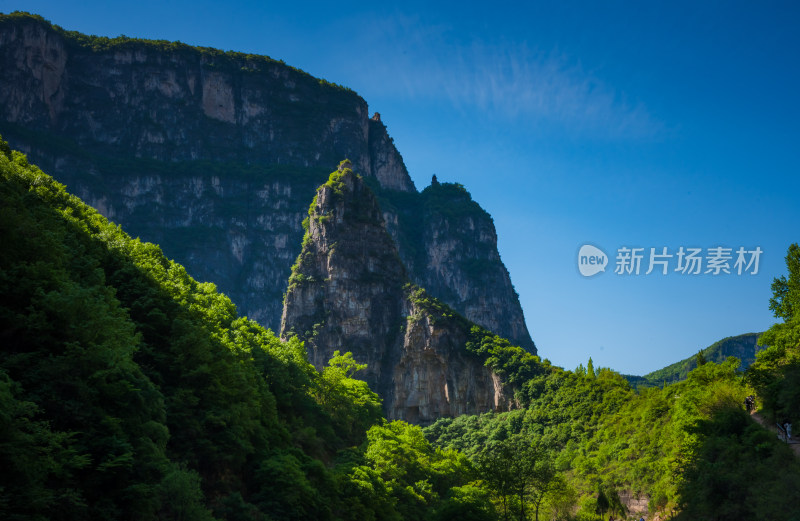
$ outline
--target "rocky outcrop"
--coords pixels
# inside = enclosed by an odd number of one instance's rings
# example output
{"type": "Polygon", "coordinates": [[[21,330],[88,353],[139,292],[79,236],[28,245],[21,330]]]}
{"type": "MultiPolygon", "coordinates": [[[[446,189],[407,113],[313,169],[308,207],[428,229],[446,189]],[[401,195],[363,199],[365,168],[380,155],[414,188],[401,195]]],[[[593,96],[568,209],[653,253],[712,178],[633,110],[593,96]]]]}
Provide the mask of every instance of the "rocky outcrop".
{"type": "Polygon", "coordinates": [[[387,405],[387,417],[401,419],[414,423],[427,424],[440,417],[453,417],[464,414],[478,414],[483,412],[507,410],[515,405],[511,392],[498,375],[486,367],[482,358],[468,352],[465,348],[468,338],[469,329],[463,324],[432,313],[415,302],[410,288],[404,301],[408,307],[407,323],[403,337],[401,357],[392,369],[392,383],[390,399],[387,405]]]}
{"type": "Polygon", "coordinates": [[[645,494],[639,495],[634,494],[634,492],[629,490],[624,490],[619,493],[620,502],[625,506],[628,515],[636,517],[648,517],[649,509],[650,496],[645,494]]]}
{"type": "Polygon", "coordinates": [[[507,409],[511,406],[511,399],[499,377],[484,365],[484,360],[466,349],[471,323],[460,317],[435,312],[418,301],[419,290],[411,284],[391,236],[387,233],[378,203],[364,181],[343,164],[318,191],[310,210],[303,248],[291,275],[283,309],[281,336],[297,335],[306,342],[312,362],[319,368],[324,366],[336,350],[352,352],[356,360],[368,365],[363,377],[383,399],[387,417],[425,424],[440,417],[507,409]]]}
{"type": "Polygon", "coordinates": [[[519,311],[519,301],[508,272],[502,262],[497,249],[497,236],[492,217],[476,203],[464,187],[456,183],[433,183],[419,195],[419,202],[415,205],[398,205],[401,218],[393,229],[398,236],[398,243],[413,246],[400,249],[400,255],[410,270],[413,280],[444,302],[456,304],[452,306],[469,319],[509,339],[533,353],[537,351],[528,331],[523,316],[519,311]]]}
{"type": "Polygon", "coordinates": [[[369,118],[367,103],[354,92],[316,78],[270,58],[187,46],[179,43],[93,37],[65,31],[31,15],[13,14],[0,17],[0,134],[75,193],[137,237],[160,244],[166,254],[184,264],[197,279],[212,281],[235,301],[241,312],[273,329],[279,326],[286,281],[293,260],[300,252],[301,222],[317,186],[324,182],[333,166],[346,156],[383,199],[397,203],[383,205],[385,220],[412,278],[467,317],[533,351],[520,306],[496,249],[496,237],[490,217],[469,199],[474,211],[451,216],[451,210],[462,205],[463,194],[440,193],[437,199],[417,192],[381,118],[369,118]]]}

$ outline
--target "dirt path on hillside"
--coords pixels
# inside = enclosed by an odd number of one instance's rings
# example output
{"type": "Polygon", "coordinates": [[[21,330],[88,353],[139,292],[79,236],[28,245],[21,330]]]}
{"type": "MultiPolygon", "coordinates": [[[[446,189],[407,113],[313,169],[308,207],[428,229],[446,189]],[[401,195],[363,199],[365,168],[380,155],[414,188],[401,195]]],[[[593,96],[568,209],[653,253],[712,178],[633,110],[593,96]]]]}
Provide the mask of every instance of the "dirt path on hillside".
{"type": "MultiPolygon", "coordinates": [[[[751,418],[752,418],[767,429],[774,433],[783,441],[783,431],[778,429],[778,426],[770,422],[757,412],[751,412],[751,418]]],[[[797,436],[793,435],[789,446],[794,452],[796,456],[800,457],[800,440],[798,440],[797,436]]]]}

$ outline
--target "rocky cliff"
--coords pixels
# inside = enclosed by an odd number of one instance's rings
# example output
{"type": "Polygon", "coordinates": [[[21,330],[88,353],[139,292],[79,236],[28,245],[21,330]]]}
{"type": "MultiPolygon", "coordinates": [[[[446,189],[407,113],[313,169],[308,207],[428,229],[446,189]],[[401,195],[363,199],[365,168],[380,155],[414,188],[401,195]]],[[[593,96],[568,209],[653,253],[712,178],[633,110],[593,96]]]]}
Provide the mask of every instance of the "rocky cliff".
{"type": "Polygon", "coordinates": [[[497,249],[497,236],[492,217],[474,201],[467,190],[460,184],[434,182],[419,194],[415,193],[410,197],[405,193],[378,191],[387,227],[399,246],[400,255],[415,282],[471,320],[512,340],[535,354],[536,350],[530,338],[522,313],[518,312],[519,302],[508,272],[502,262],[497,249]]]}
{"type": "Polygon", "coordinates": [[[186,266],[198,279],[213,281],[236,302],[241,312],[275,329],[281,317],[281,301],[292,262],[298,255],[307,202],[335,164],[346,156],[383,199],[385,220],[412,279],[474,321],[535,351],[509,277],[497,253],[494,228],[490,217],[464,194],[431,187],[418,194],[381,118],[369,116],[366,102],[354,92],[316,78],[270,58],[187,46],[181,43],[87,36],[58,28],[35,16],[16,14],[0,17],[0,134],[89,203],[133,234],[160,244],[166,253],[186,266]],[[453,212],[467,204],[470,210],[453,212]]]}
{"type": "Polygon", "coordinates": [[[352,172],[349,162],[344,162],[319,189],[309,211],[302,251],[293,269],[284,303],[281,332],[282,337],[297,335],[305,341],[313,363],[321,369],[336,351],[351,351],[357,360],[368,365],[364,378],[383,399],[387,417],[425,424],[440,417],[507,409],[513,402],[499,376],[484,365],[484,359],[466,349],[472,324],[443,307],[424,305],[423,291],[411,284],[392,238],[386,230],[379,204],[362,178],[352,172]]]}

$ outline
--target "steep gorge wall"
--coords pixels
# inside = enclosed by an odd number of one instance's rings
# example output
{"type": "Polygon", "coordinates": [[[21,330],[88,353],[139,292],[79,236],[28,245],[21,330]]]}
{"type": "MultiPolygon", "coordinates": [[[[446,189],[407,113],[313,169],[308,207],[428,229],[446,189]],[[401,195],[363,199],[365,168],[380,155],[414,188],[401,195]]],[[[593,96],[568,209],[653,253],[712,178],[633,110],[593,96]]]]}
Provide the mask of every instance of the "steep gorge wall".
{"type": "Polygon", "coordinates": [[[386,197],[407,202],[384,208],[387,222],[412,278],[472,320],[535,351],[508,274],[498,256],[492,219],[473,202],[475,212],[454,219],[441,209],[460,200],[447,194],[424,212],[425,222],[418,222],[416,208],[427,199],[416,190],[383,122],[369,117],[366,101],[350,90],[327,83],[270,58],[189,47],[179,43],[90,37],[61,30],[40,19],[22,14],[0,17],[0,134],[79,196],[141,239],[159,243],[167,254],[187,266],[196,278],[214,282],[235,301],[241,312],[271,328],[278,327],[289,268],[300,251],[301,223],[314,189],[326,180],[331,167],[345,157],[386,197]]]}
{"type": "Polygon", "coordinates": [[[343,168],[320,187],[311,207],[302,251],[293,270],[283,309],[281,336],[297,335],[305,342],[315,367],[322,368],[337,350],[352,352],[356,360],[367,364],[366,373],[362,376],[383,399],[387,417],[425,424],[441,417],[509,409],[513,403],[510,395],[498,376],[485,366],[482,358],[466,350],[471,324],[432,312],[415,299],[417,288],[411,285],[393,240],[386,230],[378,202],[362,179],[347,168],[343,168]]]}
{"type": "Polygon", "coordinates": [[[387,187],[408,191],[415,189],[402,163],[385,160],[392,153],[375,144],[372,148],[376,161],[370,155],[370,129],[376,142],[384,142],[385,128],[369,124],[366,102],[352,91],[328,83],[266,57],[194,48],[178,43],[102,39],[59,31],[36,19],[11,16],[0,21],[0,58],[3,68],[0,108],[2,120],[28,129],[67,137],[80,147],[119,154],[170,162],[198,160],[231,161],[248,164],[279,164],[306,167],[336,164],[346,156],[364,173],[378,178],[387,187]]]}
{"type": "Polygon", "coordinates": [[[460,183],[433,183],[413,198],[398,192],[378,193],[388,229],[399,246],[399,253],[413,280],[437,298],[449,304],[469,319],[513,341],[531,352],[536,352],[521,312],[518,297],[497,249],[497,236],[492,217],[474,201],[467,190],[460,183]]]}

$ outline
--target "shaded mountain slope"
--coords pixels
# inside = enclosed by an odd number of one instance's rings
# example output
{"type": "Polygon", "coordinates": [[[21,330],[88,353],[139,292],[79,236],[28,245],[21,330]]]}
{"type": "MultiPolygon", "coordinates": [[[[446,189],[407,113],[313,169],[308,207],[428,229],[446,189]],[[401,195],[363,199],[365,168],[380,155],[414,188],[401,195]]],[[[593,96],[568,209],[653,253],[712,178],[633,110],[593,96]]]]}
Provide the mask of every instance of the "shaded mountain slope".
{"type": "Polygon", "coordinates": [[[105,216],[125,226],[129,233],[159,244],[200,279],[215,282],[250,317],[273,329],[279,328],[282,298],[292,262],[298,256],[308,201],[338,162],[346,157],[393,205],[384,205],[385,218],[412,279],[470,319],[528,349],[535,351],[508,273],[498,256],[495,229],[490,217],[463,192],[437,191],[436,204],[426,194],[418,194],[383,122],[368,113],[367,103],[352,91],[317,78],[268,57],[193,47],[177,42],[97,37],[64,30],[34,16],[18,13],[0,16],[0,134],[105,216]],[[425,207],[423,222],[416,222],[417,208],[425,207]]]}

